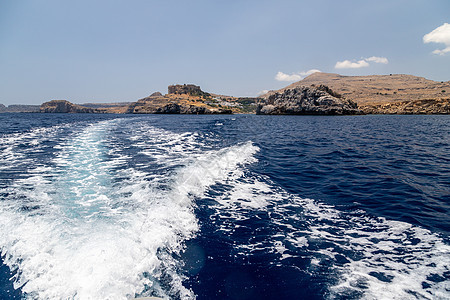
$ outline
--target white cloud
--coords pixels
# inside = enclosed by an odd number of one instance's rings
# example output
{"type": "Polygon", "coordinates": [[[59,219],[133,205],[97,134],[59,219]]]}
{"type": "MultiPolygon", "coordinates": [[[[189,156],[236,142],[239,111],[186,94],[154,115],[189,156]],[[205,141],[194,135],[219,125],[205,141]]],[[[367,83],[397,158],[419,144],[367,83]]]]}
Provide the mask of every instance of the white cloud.
{"type": "Polygon", "coordinates": [[[357,62],[352,62],[348,60],[344,60],[344,61],[336,63],[335,68],[340,69],[344,69],[351,68],[355,69],[356,68],[368,67],[369,65],[366,60],[360,60],[357,62]]]}
{"type": "Polygon", "coordinates": [[[450,52],[450,47],[446,47],[446,48],[442,50],[438,49],[437,49],[432,52],[434,54],[443,55],[449,52],[450,52]]]}
{"type": "Polygon", "coordinates": [[[358,68],[369,67],[370,66],[369,62],[373,62],[377,63],[388,64],[388,59],[384,57],[379,57],[373,56],[368,58],[364,58],[356,62],[348,60],[341,61],[336,63],[335,68],[338,69],[354,69],[358,68]]]}
{"type": "Polygon", "coordinates": [[[304,72],[300,72],[296,73],[288,74],[281,72],[281,71],[276,74],[275,79],[278,81],[298,81],[304,78],[305,77],[317,72],[319,72],[321,71],[316,69],[312,69],[304,72]]]}
{"type": "Polygon", "coordinates": [[[379,57],[373,56],[364,60],[369,61],[377,63],[388,64],[388,59],[384,57],[379,57]]]}
{"type": "Polygon", "coordinates": [[[275,77],[276,80],[279,81],[298,81],[302,79],[302,77],[298,74],[291,74],[291,75],[283,73],[284,72],[278,72],[275,77]]]}
{"type": "Polygon", "coordinates": [[[299,73],[300,75],[305,77],[310,75],[314,73],[321,72],[320,70],[316,69],[313,69],[309,70],[305,72],[301,72],[299,73]]]}
{"type": "Polygon", "coordinates": [[[438,49],[437,49],[432,52],[435,54],[443,55],[446,53],[450,52],[450,24],[446,23],[444,23],[444,24],[439,27],[438,27],[431,32],[425,35],[424,34],[423,41],[425,43],[441,43],[445,45],[447,47],[442,50],[438,49]]]}

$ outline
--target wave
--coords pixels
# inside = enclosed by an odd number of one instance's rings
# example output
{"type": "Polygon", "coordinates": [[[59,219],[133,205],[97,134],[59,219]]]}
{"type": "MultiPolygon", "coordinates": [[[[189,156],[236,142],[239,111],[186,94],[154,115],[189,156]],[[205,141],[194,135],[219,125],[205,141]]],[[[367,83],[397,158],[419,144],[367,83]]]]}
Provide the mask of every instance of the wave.
{"type": "Polygon", "coordinates": [[[234,247],[237,255],[248,259],[252,256],[259,257],[271,255],[274,259],[269,263],[272,267],[289,268],[298,266],[312,278],[323,277],[328,291],[324,297],[331,299],[445,299],[450,289],[448,277],[450,262],[450,246],[439,236],[425,229],[407,223],[372,217],[363,211],[341,211],[334,207],[311,199],[305,199],[285,191],[263,176],[251,175],[236,179],[234,186],[214,197],[214,212],[211,217],[212,221],[220,235],[228,236],[230,241],[239,241],[234,247]],[[245,231],[253,233],[244,237],[239,233],[240,227],[247,227],[245,231]]]}
{"type": "Polygon", "coordinates": [[[187,241],[202,233],[197,211],[202,208],[198,203],[208,203],[208,220],[220,237],[225,236],[231,241],[236,255],[242,257],[263,256],[268,268],[298,268],[313,280],[322,280],[326,288],[324,298],[337,299],[349,298],[356,299],[445,299],[449,290],[450,247],[440,236],[418,226],[371,216],[363,211],[348,211],[287,192],[266,177],[255,173],[247,166],[257,162],[258,148],[251,141],[216,150],[216,136],[194,132],[176,133],[152,126],[146,119],[117,119],[89,124],[81,122],[75,124],[36,129],[25,133],[0,136],[0,172],[15,175],[0,187],[0,217],[1,254],[4,262],[15,272],[14,285],[22,290],[27,298],[50,299],[56,298],[83,299],[127,299],[139,296],[157,296],[167,298],[195,299],[195,292],[184,285],[186,277],[181,257],[187,241]]]}
{"type": "MultiPolygon", "coordinates": [[[[63,141],[58,140],[57,150],[48,164],[30,168],[28,174],[1,190],[0,215],[1,254],[5,263],[12,269],[17,271],[13,279],[15,288],[20,288],[28,298],[50,299],[55,298],[94,299],[128,299],[139,295],[189,299],[195,298],[194,293],[183,286],[182,262],[177,259],[184,248],[184,242],[198,233],[199,225],[194,212],[195,200],[203,195],[210,185],[231,180],[239,176],[241,166],[254,161],[253,157],[258,149],[250,142],[218,150],[199,151],[195,143],[178,151],[172,146],[186,140],[195,141],[195,133],[172,134],[153,128],[132,126],[122,119],[95,123],[76,130],[63,141]],[[123,146],[111,133],[120,126],[137,133],[127,136],[132,146],[148,159],[140,158],[141,164],[134,166],[128,165],[131,158],[122,151],[123,146]],[[160,174],[148,171],[145,163],[151,164],[166,164],[171,167],[169,172],[160,174]]],[[[26,158],[27,153],[21,152],[26,158]]]]}
{"type": "Polygon", "coordinates": [[[58,126],[48,127],[36,128],[27,132],[19,133],[7,134],[0,136],[0,161],[2,162],[0,165],[0,172],[10,172],[36,163],[35,159],[38,154],[48,150],[48,142],[55,139],[62,131],[67,130],[68,125],[56,125],[58,126]]]}

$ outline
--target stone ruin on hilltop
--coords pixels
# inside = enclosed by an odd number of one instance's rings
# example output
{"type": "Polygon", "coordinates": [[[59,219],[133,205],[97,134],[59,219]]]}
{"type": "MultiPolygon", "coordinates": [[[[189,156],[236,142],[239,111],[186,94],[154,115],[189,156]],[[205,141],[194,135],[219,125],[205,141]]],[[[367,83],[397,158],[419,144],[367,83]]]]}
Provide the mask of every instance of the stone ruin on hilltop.
{"type": "Polygon", "coordinates": [[[201,94],[202,92],[200,88],[200,86],[198,86],[191,84],[186,84],[182,85],[172,85],[168,86],[168,93],[171,94],[191,94],[189,95],[196,94],[201,94]]]}

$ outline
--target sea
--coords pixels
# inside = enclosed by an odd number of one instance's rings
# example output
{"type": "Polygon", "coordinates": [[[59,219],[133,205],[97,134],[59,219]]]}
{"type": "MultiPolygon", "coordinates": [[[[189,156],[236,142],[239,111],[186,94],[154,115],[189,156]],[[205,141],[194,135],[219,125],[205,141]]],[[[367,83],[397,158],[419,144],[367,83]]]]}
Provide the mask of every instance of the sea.
{"type": "Polygon", "coordinates": [[[165,299],[450,299],[450,115],[287,116],[227,115],[149,115],[0,113],[0,299],[132,299],[142,297],[159,297],[165,299]]]}

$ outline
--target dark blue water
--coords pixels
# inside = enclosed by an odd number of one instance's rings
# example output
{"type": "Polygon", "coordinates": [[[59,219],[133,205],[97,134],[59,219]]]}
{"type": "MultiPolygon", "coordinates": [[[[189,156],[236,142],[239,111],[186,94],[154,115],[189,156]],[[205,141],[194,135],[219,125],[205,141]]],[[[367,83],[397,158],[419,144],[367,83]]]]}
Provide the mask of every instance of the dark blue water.
{"type": "Polygon", "coordinates": [[[235,115],[231,116],[163,116],[20,114],[0,114],[0,243],[2,258],[0,273],[0,298],[77,299],[129,299],[134,297],[155,296],[166,298],[199,299],[448,299],[450,295],[450,216],[450,116],[350,116],[340,117],[235,115]]]}

